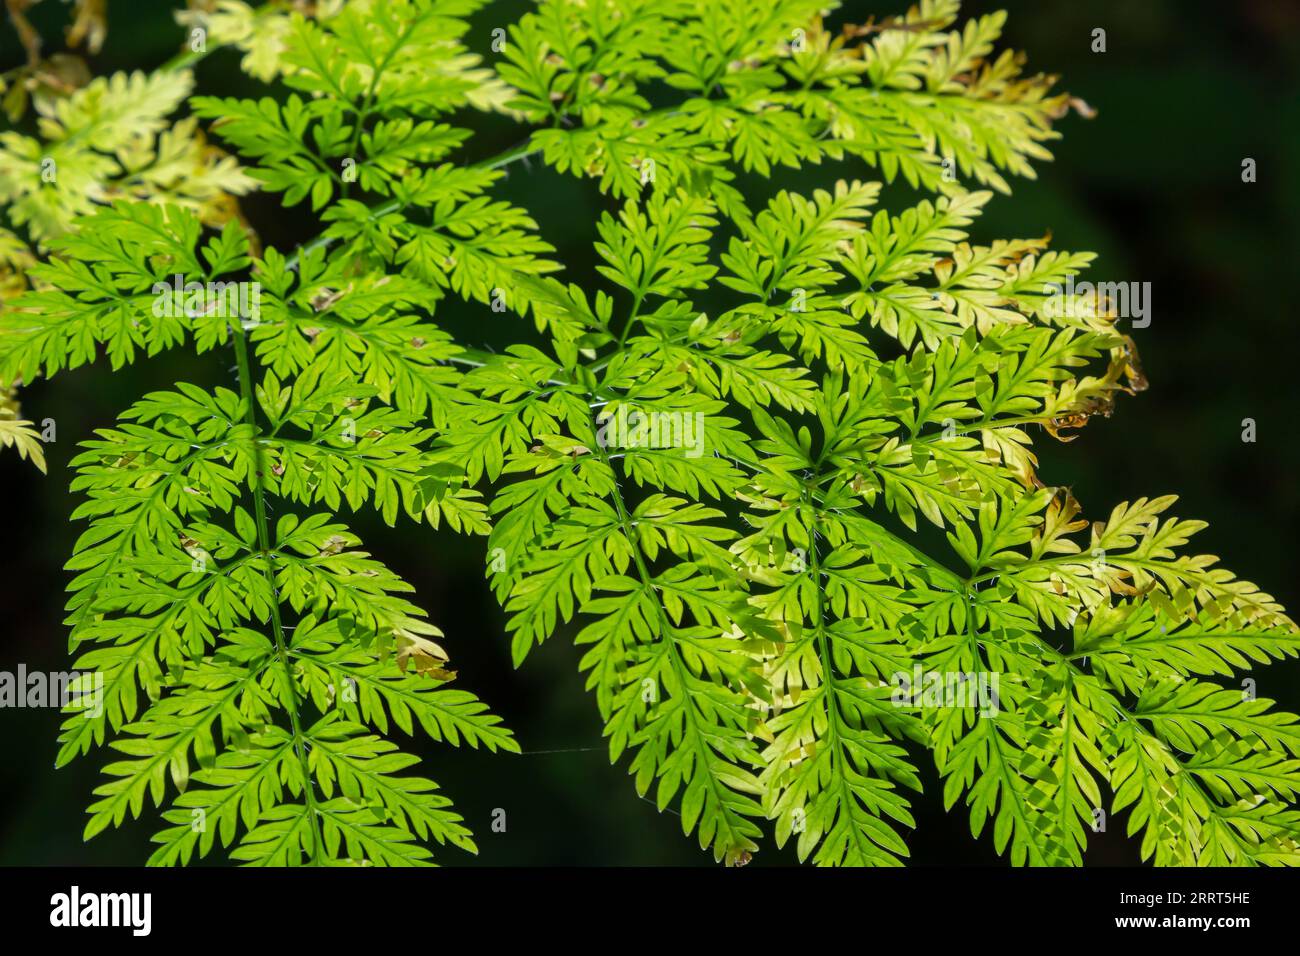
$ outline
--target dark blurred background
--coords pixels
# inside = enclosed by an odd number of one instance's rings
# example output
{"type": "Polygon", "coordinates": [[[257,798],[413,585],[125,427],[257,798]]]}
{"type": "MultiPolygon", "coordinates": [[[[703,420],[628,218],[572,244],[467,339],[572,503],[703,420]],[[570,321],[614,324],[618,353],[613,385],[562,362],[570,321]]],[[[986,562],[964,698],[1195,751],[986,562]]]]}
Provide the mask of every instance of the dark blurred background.
{"type": "MultiPolygon", "coordinates": [[[[1044,481],[1071,485],[1089,517],[1102,518],[1118,500],[1178,492],[1177,514],[1211,523],[1194,543],[1295,609],[1300,607],[1293,548],[1300,505],[1295,481],[1300,445],[1290,431],[1300,411],[1289,286],[1297,279],[1300,197],[1300,106],[1296,78],[1300,39],[1300,3],[1289,0],[1143,0],[966,2],[964,15],[1009,9],[1005,43],[1028,52],[1030,69],[1061,74],[1064,87],[1099,111],[1095,120],[1069,116],[1037,181],[1012,180],[1013,197],[997,197],[974,227],[975,241],[1052,234],[1055,248],[1098,252],[1091,279],[1152,282],[1152,325],[1134,333],[1152,388],[1121,403],[1114,418],[1091,422],[1071,444],[1038,444],[1044,481]],[[1257,160],[1257,183],[1242,183],[1242,159],[1257,160]],[[1092,30],[1107,30],[1107,52],[1092,53],[1092,30]],[[1257,421],[1257,442],[1242,443],[1242,419],[1257,421]]],[[[406,526],[391,531],[363,513],[348,519],[374,553],[418,587],[417,599],[444,630],[463,686],[482,696],[512,726],[528,754],[503,756],[410,741],[426,760],[425,770],[453,797],[480,842],[477,858],[450,849],[438,855],[445,865],[708,864],[673,816],[638,798],[624,767],[609,766],[595,708],[578,675],[570,629],[541,647],[518,672],[511,667],[502,614],[483,579],[483,542],[406,526]],[[490,824],[494,808],[506,810],[507,832],[493,833],[490,824]]],[[[183,380],[210,386],[234,381],[224,359],[177,352],[113,375],[105,362],[28,387],[22,395],[26,418],[58,422],[47,479],[8,452],[0,460],[0,670],[63,670],[69,666],[62,612],[65,560],[81,527],[70,523],[67,463],[75,447],[144,392],[183,380]]],[[[82,844],[83,813],[105,752],[54,772],[58,716],[54,711],[0,710],[0,864],[138,864],[146,858],[154,814],[82,844]]],[[[515,165],[501,192],[532,211],[576,282],[591,282],[593,222],[608,203],[591,184],[540,167],[515,165]]],[[[108,42],[92,63],[96,73],[158,66],[178,49],[183,38],[165,2],[110,0],[108,42]]],[[[997,863],[989,837],[971,841],[965,811],[943,812],[935,775],[922,755],[927,793],[916,800],[917,830],[909,839],[915,864],[997,863]]],[[[468,344],[498,348],[535,337],[530,323],[447,300],[435,319],[468,344]]],[[[246,210],[265,241],[287,249],[312,235],[306,213],[281,213],[274,197],[254,197],[246,210]]],[[[253,95],[260,89],[237,72],[238,55],[222,50],[198,66],[199,88],[208,94],[253,95]]],[[[1259,692],[1300,709],[1300,668],[1291,662],[1256,671],[1259,692]]],[[[520,130],[505,121],[479,121],[464,158],[490,157],[520,141],[520,130]]],[[[1089,864],[1134,864],[1139,858],[1117,822],[1089,848],[1089,864]]],[[[477,16],[471,41],[486,54],[494,27],[511,24],[525,5],[501,1],[477,16]]],[[[784,176],[780,185],[805,191],[838,176],[876,178],[871,170],[849,163],[784,176]]],[[[902,13],[903,0],[847,4],[832,23],[902,13]]],[[[32,16],[54,51],[67,9],[50,2],[32,16]]],[[[22,62],[15,34],[0,28],[0,70],[22,62]]],[[[753,865],[794,862],[793,852],[766,846],[753,865]]],[[[914,198],[898,186],[886,188],[882,201],[896,212],[914,198]]]]}

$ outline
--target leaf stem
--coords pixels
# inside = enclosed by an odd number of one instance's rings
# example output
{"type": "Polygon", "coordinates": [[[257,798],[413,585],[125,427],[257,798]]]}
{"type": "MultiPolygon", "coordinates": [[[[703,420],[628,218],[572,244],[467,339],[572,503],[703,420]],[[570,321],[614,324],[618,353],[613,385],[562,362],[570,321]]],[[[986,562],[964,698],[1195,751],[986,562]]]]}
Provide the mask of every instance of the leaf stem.
{"type": "Polygon", "coordinates": [[[708,788],[717,806],[722,832],[716,833],[716,839],[725,845],[729,862],[736,853],[748,852],[752,847],[739,831],[740,827],[732,818],[736,812],[728,804],[712,765],[713,754],[699,723],[699,714],[690,690],[688,670],[682,660],[672,625],[660,594],[643,556],[638,533],[624,501],[617,474],[606,448],[594,441],[596,455],[610,471],[612,486],[610,497],[616,509],[621,529],[628,543],[639,577],[647,595],[653,600],[662,631],[662,639],[682,696],[683,723],[692,739],[701,771],[706,778],[708,788]]]}
{"type": "Polygon", "coordinates": [[[264,473],[263,444],[256,439],[260,429],[255,410],[255,397],[246,335],[237,320],[231,324],[233,342],[237,360],[240,389],[246,412],[246,421],[254,429],[253,454],[253,469],[249,479],[253,499],[259,552],[263,557],[264,574],[271,592],[270,610],[276,651],[284,672],[285,687],[284,698],[287,705],[294,746],[303,776],[303,793],[313,840],[312,855],[313,865],[321,866],[323,845],[311,771],[299,714],[299,701],[288,653],[271,556],[271,546],[262,481],[264,473]]]}
{"type": "MultiPolygon", "coordinates": [[[[851,817],[855,801],[848,785],[848,779],[843,769],[845,757],[841,738],[845,736],[842,716],[840,711],[834,661],[826,631],[825,597],[818,544],[821,516],[815,500],[816,484],[806,484],[803,489],[804,503],[811,518],[805,529],[808,535],[808,557],[807,572],[813,580],[814,604],[812,611],[812,624],[816,634],[817,652],[822,668],[823,693],[827,716],[827,739],[830,749],[831,777],[839,782],[841,812],[846,818],[851,817]]],[[[865,860],[869,855],[863,845],[860,828],[851,824],[848,828],[858,852],[865,860]]]]}

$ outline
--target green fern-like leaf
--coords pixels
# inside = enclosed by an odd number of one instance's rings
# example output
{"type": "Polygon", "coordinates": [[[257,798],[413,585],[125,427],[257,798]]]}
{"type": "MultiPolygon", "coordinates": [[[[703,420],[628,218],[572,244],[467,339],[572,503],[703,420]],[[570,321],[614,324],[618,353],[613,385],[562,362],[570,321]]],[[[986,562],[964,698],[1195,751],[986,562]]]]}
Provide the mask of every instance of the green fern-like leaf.
{"type": "MultiPolygon", "coordinates": [[[[454,685],[442,634],[343,523],[344,510],[487,536],[488,583],[503,605],[514,664],[557,635],[571,639],[614,763],[625,763],[638,791],[720,861],[743,864],[772,835],[818,865],[903,864],[924,762],[934,761],[945,805],[1014,865],[1080,865],[1104,814],[1121,814],[1143,857],[1161,865],[1300,864],[1300,718],[1231,685],[1245,669],[1300,653],[1297,628],[1273,597],[1186,546],[1203,523],[1168,516],[1175,497],[1139,498],[1090,523],[1072,493],[1040,474],[1035,439],[1061,440],[1146,387],[1134,344],[1103,297],[1058,291],[1094,259],[1039,239],[982,236],[980,212],[1043,161],[1072,100],[999,45],[1003,13],[960,22],[957,0],[922,0],[900,16],[830,31],[824,2],[757,0],[739,7],[668,0],[543,0],[495,37],[491,59],[469,52],[476,0],[371,0],[319,5],[315,16],[223,0],[210,14],[212,42],[241,48],[247,73],[279,84],[254,97],[193,96],[184,70],[108,78],[43,111],[42,140],[9,134],[0,194],[32,241],[3,242],[7,305],[0,317],[0,382],[32,381],[107,356],[115,370],[175,347],[234,354],[239,388],[183,384],[142,397],[73,460],[85,529],[70,560],[68,619],[78,671],[102,676],[102,708],[67,714],[60,763],[107,744],[117,752],[91,805],[88,835],[165,804],[152,863],[185,864],[220,848],[248,865],[430,863],[431,843],[473,850],[472,837],[445,795],[390,738],[398,731],[496,751],[519,747],[481,700],[454,685]],[[46,142],[75,153],[89,184],[135,171],[116,118],[130,118],[166,154],[164,119],[184,105],[183,140],[200,118],[249,166],[249,182],[218,159],[193,178],[225,194],[257,186],[315,217],[319,228],[292,254],[261,248],[237,219],[208,215],[199,187],[82,191],[74,203],[29,178],[46,142]],[[606,202],[591,231],[598,279],[566,277],[541,222],[502,189],[510,165],[531,158],[545,175],[575,176],[606,202]],[[486,353],[444,331],[441,315],[488,306],[514,344],[486,353]],[[485,159],[475,143],[475,112],[494,111],[523,126],[519,144],[485,159]],[[782,188],[783,172],[828,162],[844,169],[807,192],[782,188]],[[900,202],[892,185],[901,179],[925,195],[900,202]]],[[[0,440],[35,458],[41,450],[16,413],[0,415],[0,440]]]]}

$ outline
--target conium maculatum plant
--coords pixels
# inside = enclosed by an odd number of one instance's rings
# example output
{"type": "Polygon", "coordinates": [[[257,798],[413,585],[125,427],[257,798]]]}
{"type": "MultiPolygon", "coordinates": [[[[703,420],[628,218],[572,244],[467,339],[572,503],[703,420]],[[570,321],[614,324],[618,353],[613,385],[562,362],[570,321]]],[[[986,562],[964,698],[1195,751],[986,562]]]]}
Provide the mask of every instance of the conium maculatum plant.
{"type": "MultiPolygon", "coordinates": [[[[1172,495],[1119,504],[1098,521],[1038,467],[1034,438],[1062,439],[1147,385],[1115,302],[1075,279],[1094,257],[1049,249],[1046,239],[971,239],[983,207],[1041,160],[1072,100],[997,44],[1004,14],[958,22],[957,0],[925,0],[901,16],[829,29],[827,0],[704,4],[674,0],[543,0],[508,27],[480,0],[370,0],[316,4],[315,14],[226,1],[194,4],[180,19],[203,42],[155,74],[97,80],[78,93],[41,99],[39,129],[5,134],[0,187],[20,249],[41,258],[0,314],[0,382],[24,383],[107,356],[115,368],[180,345],[235,358],[234,387],[186,385],[143,396],[73,461],[85,530],[70,561],[69,623],[77,670],[102,678],[103,709],[68,712],[60,763],[107,742],[118,752],[90,808],[89,836],[157,804],[165,821],[151,863],[185,863],[220,846],[241,863],[426,863],[429,841],[474,847],[460,815],[387,736],[393,727],[487,748],[519,749],[482,702],[455,686],[440,633],[404,595],[411,588],[364,550],[339,513],[361,509],[486,537],[487,576],[504,607],[515,664],[557,633],[573,639],[615,763],[720,861],[745,862],[769,833],[818,865],[895,865],[905,860],[920,760],[934,760],[947,804],[1016,865],[1079,865],[1099,821],[1120,813],[1145,858],[1166,866],[1300,862],[1300,720],[1240,688],[1242,671],[1300,650],[1296,628],[1270,596],[1184,546],[1202,523],[1171,517],[1172,495]],[[498,192],[507,170],[528,158],[535,176],[576,175],[606,198],[592,233],[600,281],[569,281],[534,218],[498,192]],[[308,203],[320,226],[293,254],[263,248],[233,200],[255,186],[289,206],[308,203]],[[191,63],[224,44],[243,49],[245,71],[269,85],[258,99],[192,95],[191,63]],[[492,354],[444,331],[463,313],[514,326],[517,344],[492,354]],[[518,121],[525,139],[495,157],[475,150],[475,116],[486,111],[518,121]],[[804,194],[780,187],[784,169],[826,167],[824,186],[804,194]],[[183,176],[137,174],[168,147],[185,155],[183,176]],[[189,149],[199,122],[237,158],[189,149]],[[59,176],[41,182],[41,156],[58,150],[59,176]]],[[[37,452],[32,435],[0,420],[0,437],[37,452]]]]}

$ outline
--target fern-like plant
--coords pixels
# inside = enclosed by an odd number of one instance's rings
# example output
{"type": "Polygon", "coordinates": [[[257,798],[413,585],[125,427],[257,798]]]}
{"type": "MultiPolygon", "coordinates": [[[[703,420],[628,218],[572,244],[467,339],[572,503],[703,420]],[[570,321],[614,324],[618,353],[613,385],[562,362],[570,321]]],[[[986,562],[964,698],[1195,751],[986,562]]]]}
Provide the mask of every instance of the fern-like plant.
{"type": "Polygon", "coordinates": [[[207,233],[200,208],[122,200],[76,220],[0,319],[0,381],[27,381],[107,355],[116,367],[180,344],[235,351],[239,390],[188,385],[143,397],[74,461],[88,527],[73,556],[69,623],[80,669],[104,674],[103,716],[68,715],[61,762],[114,736],[121,754],[92,805],[88,834],[170,799],[153,863],[184,863],[220,843],[242,862],[425,862],[427,838],[472,847],[460,818],[383,735],[390,725],[509,751],[518,746],[471,694],[448,687],[447,655],[397,577],[364,552],[336,515],[346,505],[487,536],[489,577],[505,608],[515,664],[558,631],[571,632],[615,761],[718,860],[745,862],[766,831],[818,864],[891,865],[905,859],[920,757],[935,760],[945,796],[1015,864],[1079,865],[1099,813],[1124,811],[1146,859],[1172,866],[1300,862],[1300,719],[1215,680],[1300,650],[1297,630],[1271,597],[1183,547],[1201,523],[1167,517],[1171,496],[1121,504],[1091,525],[1069,492],[1039,479],[1032,425],[1059,439],[1145,386],[1133,343],[1097,296],[1056,294],[1093,256],[1048,250],[1045,239],[971,241],[971,225],[1009,176],[1030,176],[1072,101],[996,45],[1003,14],[957,23],[956,0],[924,0],[903,16],[831,33],[819,18],[825,1],[762,0],[739,7],[658,0],[545,0],[491,40],[495,60],[474,56],[463,41],[482,0],[357,0],[308,17],[226,1],[183,19],[246,49],[245,69],[288,89],[254,100],[198,96],[187,102],[287,206],[308,202],[322,226],[294,255],[259,250],[237,221],[207,233]],[[534,155],[558,172],[590,179],[610,203],[593,229],[601,287],[567,283],[531,215],[493,193],[509,164],[534,155]],[[533,320],[499,355],[464,347],[429,319],[460,300],[533,320]],[[463,115],[498,110],[533,128],[521,146],[475,162],[463,115]],[[750,188],[789,168],[835,162],[853,171],[808,194],[750,188]],[[256,310],[188,298],[231,282],[257,283],[256,310]],[[890,212],[870,172],[935,195],[890,212]]]}

